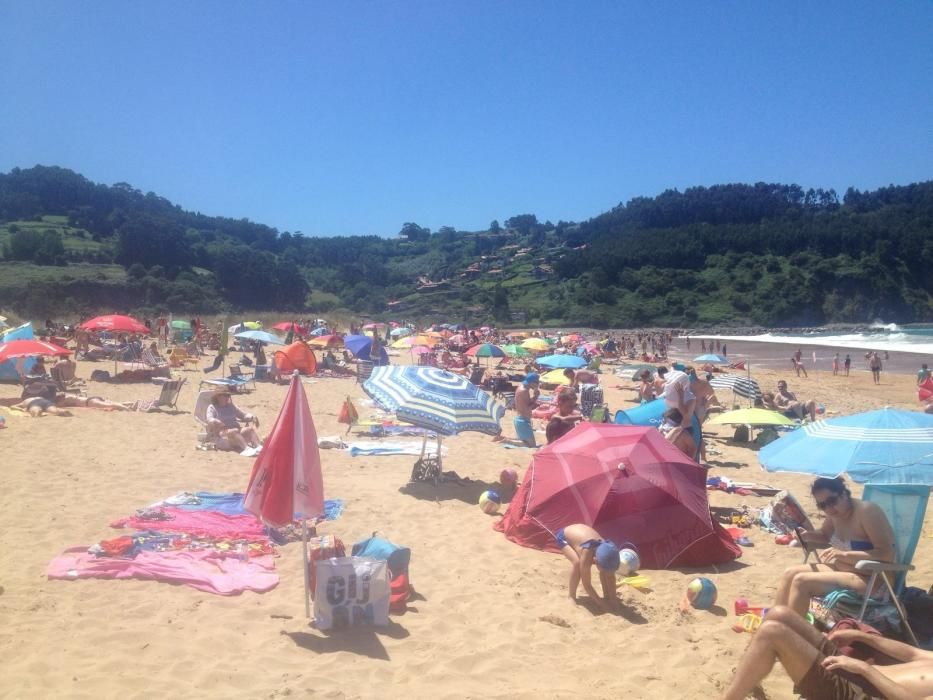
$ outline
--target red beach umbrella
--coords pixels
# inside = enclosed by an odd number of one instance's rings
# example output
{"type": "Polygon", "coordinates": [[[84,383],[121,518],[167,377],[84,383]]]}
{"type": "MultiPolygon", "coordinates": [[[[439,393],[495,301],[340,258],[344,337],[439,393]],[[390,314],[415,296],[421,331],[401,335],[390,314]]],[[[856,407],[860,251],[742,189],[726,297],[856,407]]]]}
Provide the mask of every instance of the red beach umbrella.
{"type": "Polygon", "coordinates": [[[559,551],[553,534],[570,523],[586,523],[619,546],[628,541],[636,545],[644,569],[702,566],[734,560],[742,553],[710,513],[706,489],[706,471],[665,440],[656,428],[584,422],[535,454],[522,482],[503,518],[493,526],[515,542],[532,548],[559,551]]]}
{"type": "MultiPolygon", "coordinates": [[[[316,431],[306,396],[298,374],[295,371],[283,405],[270,434],[254,464],[244,499],[244,507],[270,526],[279,527],[292,523],[297,513],[303,524],[303,556],[307,558],[307,535],[306,518],[324,515],[324,497],[321,464],[316,431]]],[[[310,614],[308,599],[308,568],[305,560],[305,595],[306,615],[310,614]]]]}
{"type": "Polygon", "coordinates": [[[80,325],[81,327],[88,330],[101,331],[111,331],[137,333],[148,333],[151,331],[142,323],[133,317],[121,315],[106,315],[93,318],[80,325]]]}
{"type": "Polygon", "coordinates": [[[61,356],[70,355],[71,351],[55,344],[43,341],[26,339],[19,339],[0,344],[0,362],[23,357],[42,356],[61,356]]]}

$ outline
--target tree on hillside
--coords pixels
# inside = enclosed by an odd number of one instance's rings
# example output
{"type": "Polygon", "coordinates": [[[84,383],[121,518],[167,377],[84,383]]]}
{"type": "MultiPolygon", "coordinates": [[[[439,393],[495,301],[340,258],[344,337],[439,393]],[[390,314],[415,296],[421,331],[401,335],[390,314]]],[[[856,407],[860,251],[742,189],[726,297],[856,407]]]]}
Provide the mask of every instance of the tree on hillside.
{"type": "Polygon", "coordinates": [[[159,265],[171,270],[186,267],[191,264],[191,248],[183,228],[175,222],[146,214],[134,214],[117,229],[116,261],[126,267],[138,262],[147,267],[159,265]]]}
{"type": "Polygon", "coordinates": [[[407,239],[409,241],[424,241],[430,239],[430,229],[421,227],[415,223],[407,222],[402,227],[399,233],[399,237],[407,239]]]}

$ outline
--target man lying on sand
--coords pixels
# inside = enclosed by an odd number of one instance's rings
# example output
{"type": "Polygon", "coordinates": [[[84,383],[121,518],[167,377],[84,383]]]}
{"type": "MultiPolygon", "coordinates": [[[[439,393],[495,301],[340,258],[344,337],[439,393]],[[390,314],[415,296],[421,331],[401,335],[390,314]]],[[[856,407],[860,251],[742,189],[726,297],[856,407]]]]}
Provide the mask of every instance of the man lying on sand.
{"type": "Polygon", "coordinates": [[[20,402],[11,406],[11,409],[24,411],[32,417],[40,417],[45,414],[54,415],[62,417],[70,417],[72,414],[68,411],[57,407],[53,401],[47,398],[39,396],[35,396],[24,399],[20,402]]]}
{"type": "Polygon", "coordinates": [[[569,590],[570,598],[575,601],[578,587],[581,582],[587,594],[603,611],[611,612],[618,608],[615,573],[620,565],[619,549],[614,543],[603,539],[597,531],[585,524],[573,524],[555,532],[555,538],[563,554],[572,564],[569,582],[569,590]],[[594,562],[598,570],[604,598],[599,597],[591,583],[591,572],[594,562]]]}
{"type": "Polygon", "coordinates": [[[806,698],[825,700],[867,700],[873,698],[896,700],[928,697],[933,695],[933,652],[920,650],[907,644],[856,630],[842,630],[825,636],[787,607],[779,606],[770,609],[739,664],[732,681],[724,696],[724,700],[743,700],[771,672],[775,660],[779,660],[796,685],[796,691],[806,698]],[[883,666],[840,655],[840,647],[858,642],[874,650],[899,662],[883,666]]]}

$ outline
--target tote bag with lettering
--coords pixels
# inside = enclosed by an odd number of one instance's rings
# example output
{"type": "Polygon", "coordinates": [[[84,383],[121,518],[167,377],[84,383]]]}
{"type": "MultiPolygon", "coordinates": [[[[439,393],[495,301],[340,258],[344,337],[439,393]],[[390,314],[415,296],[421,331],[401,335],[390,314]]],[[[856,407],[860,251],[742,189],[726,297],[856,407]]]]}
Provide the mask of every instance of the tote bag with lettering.
{"type": "Polygon", "coordinates": [[[336,629],[365,625],[384,626],[388,624],[390,589],[386,562],[364,557],[343,557],[322,560],[317,563],[314,602],[314,614],[316,627],[323,630],[336,629]]]}

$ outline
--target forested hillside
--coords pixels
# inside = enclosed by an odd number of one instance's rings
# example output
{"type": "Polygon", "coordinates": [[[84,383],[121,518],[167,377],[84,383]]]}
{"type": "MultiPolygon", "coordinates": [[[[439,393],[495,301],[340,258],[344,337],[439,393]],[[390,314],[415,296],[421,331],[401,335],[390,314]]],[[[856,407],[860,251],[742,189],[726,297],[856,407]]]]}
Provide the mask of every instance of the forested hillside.
{"type": "Polygon", "coordinates": [[[794,185],[765,184],[700,187],[632,200],[585,222],[540,222],[534,214],[515,215],[482,231],[464,232],[447,226],[434,233],[410,221],[401,226],[398,237],[306,237],[255,223],[186,211],[153,193],[144,194],[126,184],[100,185],[66,169],[37,166],[0,175],[0,307],[30,315],[105,310],[153,312],[165,307],[182,314],[256,309],[324,313],[337,309],[359,314],[527,323],[607,326],[733,324],[794,325],[881,320],[901,323],[933,319],[933,181],[872,191],[848,190],[841,200],[833,190],[806,190],[794,185]]]}

